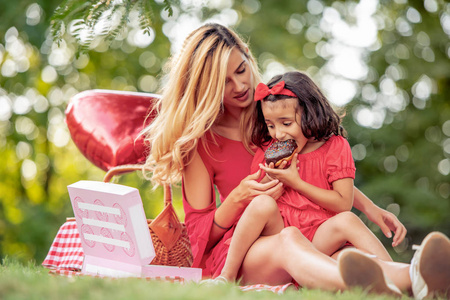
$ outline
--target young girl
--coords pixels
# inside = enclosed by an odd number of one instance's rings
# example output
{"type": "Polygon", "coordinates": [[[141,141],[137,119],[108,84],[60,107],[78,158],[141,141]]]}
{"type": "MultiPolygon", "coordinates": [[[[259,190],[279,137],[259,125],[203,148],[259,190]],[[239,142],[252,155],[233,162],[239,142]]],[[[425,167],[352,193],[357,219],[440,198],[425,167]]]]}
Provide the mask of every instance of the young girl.
{"type": "Polygon", "coordinates": [[[330,256],[334,254],[349,242],[359,249],[374,255],[383,261],[393,261],[382,244],[357,216],[350,211],[353,204],[353,181],[355,174],[355,168],[349,144],[344,137],[346,133],[340,124],[340,118],[334,111],[319,89],[309,77],[299,72],[289,72],[281,76],[274,77],[268,85],[259,84],[255,93],[257,104],[257,122],[253,135],[253,142],[260,147],[256,153],[252,165],[252,174],[260,168],[267,174],[261,183],[268,179],[277,179],[285,185],[285,192],[276,202],[272,199],[257,200],[258,211],[249,209],[245,211],[235,230],[226,262],[221,274],[226,280],[234,280],[247,250],[258,236],[273,234],[284,227],[295,226],[309,239],[318,250],[330,256]],[[288,139],[294,139],[298,147],[289,167],[285,168],[288,163],[284,162],[278,168],[274,168],[273,163],[264,165],[264,150],[275,141],[284,141],[288,139]],[[281,215],[274,218],[273,214],[262,214],[263,210],[272,211],[277,207],[281,215]]]}

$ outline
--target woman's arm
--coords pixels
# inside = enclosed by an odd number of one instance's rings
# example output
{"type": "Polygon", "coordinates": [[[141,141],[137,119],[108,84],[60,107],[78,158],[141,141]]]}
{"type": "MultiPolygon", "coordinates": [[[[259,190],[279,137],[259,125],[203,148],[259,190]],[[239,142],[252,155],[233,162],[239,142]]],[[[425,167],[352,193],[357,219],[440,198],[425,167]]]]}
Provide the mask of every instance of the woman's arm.
{"type": "Polygon", "coordinates": [[[378,225],[386,237],[391,238],[392,236],[392,230],[395,234],[393,239],[392,246],[394,247],[401,243],[405,237],[407,232],[405,227],[398,219],[395,215],[381,208],[376,205],[365,195],[357,188],[355,186],[354,191],[354,207],[364,213],[368,218],[371,221],[378,225]]]}
{"type": "MultiPolygon", "coordinates": [[[[210,176],[198,152],[196,151],[192,161],[185,168],[183,172],[184,190],[186,200],[193,209],[200,211],[209,207],[214,200],[214,192],[210,176]]],[[[213,220],[222,227],[227,228],[233,225],[235,219],[241,214],[243,207],[238,203],[233,205],[233,199],[230,200],[225,206],[221,208],[219,213],[214,212],[213,220]]],[[[200,221],[202,226],[212,226],[209,232],[209,237],[203,237],[204,239],[208,238],[206,252],[221,239],[226,231],[216,226],[214,226],[210,219],[210,213],[205,214],[200,214],[196,216],[196,221],[204,219],[205,221],[200,221]],[[210,220],[206,223],[206,219],[210,220]]]]}

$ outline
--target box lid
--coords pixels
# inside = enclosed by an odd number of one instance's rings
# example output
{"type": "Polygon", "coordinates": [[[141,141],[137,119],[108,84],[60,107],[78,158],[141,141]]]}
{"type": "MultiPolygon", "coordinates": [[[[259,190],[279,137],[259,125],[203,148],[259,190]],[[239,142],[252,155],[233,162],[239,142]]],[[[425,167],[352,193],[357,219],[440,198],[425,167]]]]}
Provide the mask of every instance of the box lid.
{"type": "Polygon", "coordinates": [[[136,188],[117,184],[83,180],[68,186],[68,190],[79,231],[80,237],[85,255],[123,263],[142,266],[150,263],[155,256],[155,252],[148,227],[146,218],[139,192],[136,188]]]}

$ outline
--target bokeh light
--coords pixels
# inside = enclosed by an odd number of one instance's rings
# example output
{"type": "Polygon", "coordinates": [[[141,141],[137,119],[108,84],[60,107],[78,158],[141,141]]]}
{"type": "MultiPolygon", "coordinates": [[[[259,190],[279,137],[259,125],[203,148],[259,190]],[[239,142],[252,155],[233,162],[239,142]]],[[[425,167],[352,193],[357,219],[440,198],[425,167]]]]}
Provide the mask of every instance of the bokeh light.
{"type": "Polygon", "coordinates": [[[39,4],[35,3],[33,3],[29,5],[26,10],[26,21],[27,25],[34,26],[40,23],[42,15],[43,15],[43,11],[39,4]]]}

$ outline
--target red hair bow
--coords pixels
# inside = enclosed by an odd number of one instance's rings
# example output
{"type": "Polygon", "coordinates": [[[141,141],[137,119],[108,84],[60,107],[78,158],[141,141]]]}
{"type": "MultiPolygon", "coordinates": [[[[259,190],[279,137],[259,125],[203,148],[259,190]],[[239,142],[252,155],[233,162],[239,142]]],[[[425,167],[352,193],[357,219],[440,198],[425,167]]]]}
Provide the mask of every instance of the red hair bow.
{"type": "Polygon", "coordinates": [[[255,91],[254,101],[259,101],[270,95],[270,94],[275,95],[284,95],[293,97],[297,97],[293,92],[288,89],[285,88],[285,81],[281,81],[275,85],[270,89],[268,86],[263,83],[259,83],[255,91]]]}

